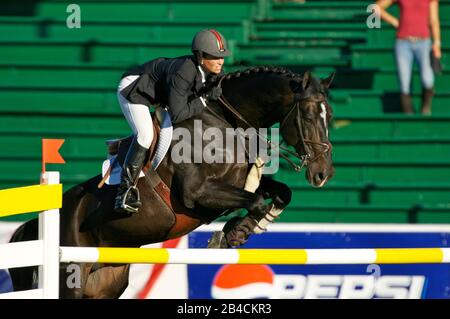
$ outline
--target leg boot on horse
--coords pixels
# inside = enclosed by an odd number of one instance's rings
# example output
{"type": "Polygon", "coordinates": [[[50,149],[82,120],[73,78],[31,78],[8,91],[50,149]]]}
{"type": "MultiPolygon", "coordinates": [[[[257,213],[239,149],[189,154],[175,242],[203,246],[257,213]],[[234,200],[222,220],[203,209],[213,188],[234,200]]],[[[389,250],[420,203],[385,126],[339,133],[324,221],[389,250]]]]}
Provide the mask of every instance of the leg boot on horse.
{"type": "Polygon", "coordinates": [[[239,217],[237,216],[229,220],[225,225],[222,231],[214,232],[208,244],[208,248],[226,248],[242,246],[248,239],[251,234],[267,231],[260,226],[261,220],[265,219],[266,223],[261,223],[261,224],[272,223],[291,201],[292,193],[289,187],[285,184],[274,180],[266,176],[262,176],[259,186],[255,193],[261,195],[265,199],[271,199],[273,204],[269,204],[270,210],[264,214],[260,214],[256,215],[254,211],[243,217],[239,217]]]}
{"type": "Polygon", "coordinates": [[[132,213],[137,212],[141,204],[138,188],[136,186],[139,176],[144,164],[145,159],[147,155],[148,149],[140,145],[135,137],[129,149],[122,169],[121,181],[115,201],[115,211],[121,213],[127,212],[132,213]]]}

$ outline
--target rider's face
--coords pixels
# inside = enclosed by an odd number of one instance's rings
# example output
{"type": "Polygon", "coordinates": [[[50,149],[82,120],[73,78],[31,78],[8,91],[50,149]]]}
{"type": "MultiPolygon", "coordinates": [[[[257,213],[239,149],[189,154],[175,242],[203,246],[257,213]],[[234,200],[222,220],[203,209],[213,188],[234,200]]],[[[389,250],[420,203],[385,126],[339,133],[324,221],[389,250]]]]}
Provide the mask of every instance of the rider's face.
{"type": "Polygon", "coordinates": [[[214,74],[218,74],[221,72],[224,62],[224,58],[211,56],[211,55],[204,54],[203,56],[202,63],[203,67],[209,72],[214,74]]]}

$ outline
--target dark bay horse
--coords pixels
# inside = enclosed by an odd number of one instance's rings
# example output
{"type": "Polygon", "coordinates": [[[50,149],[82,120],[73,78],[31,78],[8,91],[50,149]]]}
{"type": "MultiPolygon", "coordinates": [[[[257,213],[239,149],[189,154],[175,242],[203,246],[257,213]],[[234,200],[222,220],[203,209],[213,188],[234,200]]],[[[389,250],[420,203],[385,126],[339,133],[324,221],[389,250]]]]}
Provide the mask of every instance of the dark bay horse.
{"type": "MultiPolygon", "coordinates": [[[[248,158],[242,163],[175,162],[170,151],[156,171],[163,183],[159,194],[154,182],[156,174],[149,169],[145,177],[139,179],[138,186],[143,204],[138,213],[129,215],[114,213],[113,207],[117,186],[104,185],[101,189],[97,187],[102,177],[96,176],[66,191],[63,196],[63,206],[61,210],[60,246],[123,247],[138,247],[146,244],[160,242],[187,234],[200,226],[236,209],[245,209],[249,212],[245,218],[233,218],[224,227],[226,247],[234,247],[244,244],[250,234],[254,232],[257,223],[267,216],[271,208],[284,209],[291,201],[291,191],[287,185],[263,175],[255,192],[245,191],[244,186],[251,166],[248,158]]],[[[200,135],[209,128],[234,129],[241,127],[268,128],[279,122],[281,136],[293,148],[295,157],[302,158],[306,169],[306,178],[313,187],[321,187],[333,177],[332,148],[328,136],[328,128],[333,112],[327,101],[328,89],[335,74],[326,79],[316,80],[308,71],[302,76],[284,69],[264,67],[229,74],[208,84],[222,86],[224,100],[210,103],[204,111],[195,117],[178,124],[175,128],[184,128],[195,135],[195,120],[201,120],[200,135]]],[[[80,285],[69,289],[67,283],[71,275],[65,263],[60,265],[60,298],[118,298],[128,284],[129,265],[113,265],[79,263],[81,280],[80,285]]],[[[10,269],[15,290],[31,289],[35,278],[36,267],[10,269]]],[[[21,226],[13,236],[12,241],[32,240],[37,238],[37,220],[32,220],[21,226]]],[[[119,161],[123,160],[127,146],[125,142],[119,151],[119,161]]],[[[175,147],[177,141],[173,140],[171,148],[175,147]]]]}

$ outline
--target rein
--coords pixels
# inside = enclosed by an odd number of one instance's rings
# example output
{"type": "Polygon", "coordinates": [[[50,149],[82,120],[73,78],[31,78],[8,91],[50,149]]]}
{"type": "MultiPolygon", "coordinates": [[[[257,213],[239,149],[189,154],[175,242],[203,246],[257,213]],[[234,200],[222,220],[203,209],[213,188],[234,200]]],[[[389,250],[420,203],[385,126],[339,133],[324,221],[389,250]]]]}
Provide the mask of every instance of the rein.
{"type": "MultiPolygon", "coordinates": [[[[327,143],[317,142],[307,139],[305,139],[301,125],[300,119],[296,120],[296,124],[300,133],[301,142],[303,146],[306,153],[305,155],[300,155],[296,152],[291,151],[290,149],[286,148],[281,145],[276,145],[270,141],[270,140],[256,132],[257,135],[260,139],[265,140],[270,147],[277,147],[282,150],[297,158],[301,160],[301,165],[298,165],[292,161],[289,157],[281,152],[279,152],[280,156],[286,160],[293,168],[295,171],[299,172],[306,166],[311,162],[313,162],[319,157],[329,151],[330,147],[327,143]],[[311,160],[310,158],[311,156],[307,144],[315,144],[324,147],[324,150],[311,160]]],[[[222,93],[218,100],[231,112],[240,120],[244,123],[249,127],[256,127],[249,123],[228,101],[222,93]]],[[[299,105],[301,100],[307,98],[303,97],[302,99],[295,101],[292,107],[284,117],[280,123],[280,131],[288,118],[299,105]]],[[[219,81],[218,86],[220,86],[224,78],[223,76],[219,81]]],[[[212,109],[208,107],[209,110],[212,111],[212,109]]]]}

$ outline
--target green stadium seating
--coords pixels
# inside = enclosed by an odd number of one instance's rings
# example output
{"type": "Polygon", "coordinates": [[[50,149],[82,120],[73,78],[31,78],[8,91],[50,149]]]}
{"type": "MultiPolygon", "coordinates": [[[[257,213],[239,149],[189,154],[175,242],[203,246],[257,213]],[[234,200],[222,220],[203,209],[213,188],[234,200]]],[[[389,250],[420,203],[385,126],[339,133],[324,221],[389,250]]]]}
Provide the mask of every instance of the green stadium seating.
{"type": "Polygon", "coordinates": [[[305,21],[351,21],[365,21],[365,16],[367,16],[366,9],[366,5],[362,3],[345,1],[339,1],[322,3],[313,1],[306,1],[305,4],[301,5],[294,3],[273,4],[270,9],[269,13],[270,19],[296,20],[305,21]]]}
{"type": "MultiPolygon", "coordinates": [[[[337,72],[335,79],[337,89],[345,88],[345,90],[374,90],[378,92],[383,91],[394,91],[399,88],[397,72],[397,68],[374,67],[376,68],[360,68],[356,69],[348,68],[346,69],[340,68],[337,72]]],[[[447,91],[448,86],[446,85],[450,79],[450,73],[446,70],[444,70],[442,75],[435,76],[435,88],[438,94],[442,93],[447,91]]],[[[420,76],[417,66],[415,66],[414,69],[412,83],[412,92],[420,93],[422,88],[420,76]]],[[[334,70],[316,67],[312,69],[315,75],[323,78],[329,75],[334,70]]]]}
{"type": "Polygon", "coordinates": [[[354,223],[420,223],[427,224],[448,223],[450,216],[448,208],[430,207],[425,207],[421,209],[417,207],[400,205],[396,206],[345,205],[339,206],[313,206],[303,205],[301,206],[290,206],[284,211],[279,220],[281,222],[298,222],[311,223],[315,222],[354,223]]]}
{"type": "MultiPolygon", "coordinates": [[[[337,90],[332,91],[330,100],[334,106],[334,110],[335,114],[368,114],[379,115],[395,113],[401,113],[398,85],[388,91],[376,90],[337,90]]],[[[438,91],[433,101],[433,109],[436,114],[448,115],[449,111],[448,106],[450,102],[450,96],[449,92],[442,92],[438,91]]],[[[413,106],[418,113],[421,102],[421,93],[416,89],[413,95],[413,106]]]]}
{"type": "Polygon", "coordinates": [[[236,63],[265,65],[263,64],[290,65],[308,64],[313,65],[344,65],[348,62],[341,59],[341,50],[328,44],[304,46],[305,45],[296,45],[291,43],[287,44],[282,44],[275,42],[263,42],[246,45],[239,45],[238,56],[236,58],[236,63]]]}
{"type": "Polygon", "coordinates": [[[318,203],[322,202],[327,203],[354,205],[362,204],[371,205],[381,205],[385,204],[396,205],[406,205],[426,203],[436,205],[446,205],[449,203],[445,201],[446,196],[450,190],[450,184],[425,184],[407,185],[403,184],[364,182],[366,183],[341,183],[331,181],[325,188],[319,189],[315,189],[304,183],[291,183],[294,195],[292,204],[297,205],[307,204],[307,202],[318,203]]]}
{"type": "Polygon", "coordinates": [[[356,115],[340,118],[336,117],[336,128],[333,132],[335,137],[342,137],[363,136],[367,139],[406,137],[413,138],[434,137],[450,137],[450,131],[448,126],[449,116],[444,116],[440,117],[436,116],[425,118],[412,116],[396,115],[368,116],[364,115],[356,115]]]}
{"type": "MultiPolygon", "coordinates": [[[[239,2],[234,2],[219,1],[215,2],[207,1],[195,1],[177,2],[159,1],[115,2],[87,1],[79,4],[85,22],[108,22],[112,21],[117,22],[138,22],[197,21],[212,21],[217,20],[223,22],[238,22],[253,16],[257,17],[260,13],[258,11],[259,7],[255,5],[255,1],[239,2]]],[[[52,19],[61,15],[70,16],[66,12],[67,5],[72,2],[46,1],[38,4],[36,12],[37,17],[52,19]]]]}
{"type": "Polygon", "coordinates": [[[350,42],[360,42],[365,40],[367,31],[364,25],[363,26],[350,23],[307,23],[299,21],[300,22],[286,22],[283,20],[270,21],[256,22],[254,28],[252,39],[260,41],[282,41],[289,42],[293,40],[310,40],[311,42],[323,40],[331,42],[342,40],[350,42]]]}
{"type": "Polygon", "coordinates": [[[83,114],[87,116],[91,115],[103,114],[107,115],[112,114],[120,114],[120,110],[114,89],[102,90],[72,89],[58,90],[51,88],[44,89],[42,88],[29,88],[17,87],[13,88],[1,89],[0,98],[0,103],[2,112],[20,115],[31,113],[52,115],[53,113],[62,114],[83,114]]]}
{"type": "MultiPolygon", "coordinates": [[[[158,44],[153,44],[133,43],[128,41],[124,43],[100,41],[80,41],[74,40],[69,42],[65,40],[61,41],[55,40],[51,40],[29,41],[24,40],[20,41],[0,42],[0,63],[29,62],[29,61],[42,62],[64,65],[68,63],[89,62],[104,62],[112,65],[135,64],[150,60],[159,57],[173,57],[191,54],[190,47],[184,43],[158,44]]],[[[230,48],[234,48],[234,43],[230,41],[230,48]]],[[[232,62],[232,56],[227,61],[232,62]]]]}
{"type": "Polygon", "coordinates": [[[71,29],[67,28],[65,20],[59,20],[44,18],[0,17],[0,40],[7,41],[11,39],[11,34],[14,34],[14,40],[64,40],[69,42],[73,40],[83,40],[85,41],[94,40],[124,43],[129,42],[138,43],[161,44],[182,43],[190,45],[193,35],[200,30],[213,27],[219,30],[227,39],[231,39],[240,43],[247,43],[251,32],[249,22],[245,20],[233,22],[202,21],[172,22],[143,22],[139,23],[123,22],[119,24],[115,22],[83,22],[82,28],[78,28],[71,29]]]}

